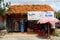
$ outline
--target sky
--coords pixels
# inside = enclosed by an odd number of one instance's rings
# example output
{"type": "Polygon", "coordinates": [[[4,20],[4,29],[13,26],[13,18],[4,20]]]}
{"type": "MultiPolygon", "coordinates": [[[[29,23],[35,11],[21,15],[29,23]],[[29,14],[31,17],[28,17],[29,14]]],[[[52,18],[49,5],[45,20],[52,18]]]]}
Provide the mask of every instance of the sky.
{"type": "Polygon", "coordinates": [[[4,0],[4,2],[11,2],[11,5],[28,5],[26,4],[31,5],[35,5],[40,4],[38,5],[42,4],[40,5],[45,4],[50,5],[53,9],[57,11],[60,10],[60,0],[4,0]]]}

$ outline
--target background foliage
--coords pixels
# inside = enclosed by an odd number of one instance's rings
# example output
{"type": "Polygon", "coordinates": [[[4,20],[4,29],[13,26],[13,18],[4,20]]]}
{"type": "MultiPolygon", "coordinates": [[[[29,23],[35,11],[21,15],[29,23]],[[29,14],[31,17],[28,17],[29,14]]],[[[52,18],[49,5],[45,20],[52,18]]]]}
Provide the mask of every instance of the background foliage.
{"type": "Polygon", "coordinates": [[[11,3],[9,2],[4,3],[4,0],[0,0],[0,15],[4,15],[4,12],[7,11],[11,3]]]}

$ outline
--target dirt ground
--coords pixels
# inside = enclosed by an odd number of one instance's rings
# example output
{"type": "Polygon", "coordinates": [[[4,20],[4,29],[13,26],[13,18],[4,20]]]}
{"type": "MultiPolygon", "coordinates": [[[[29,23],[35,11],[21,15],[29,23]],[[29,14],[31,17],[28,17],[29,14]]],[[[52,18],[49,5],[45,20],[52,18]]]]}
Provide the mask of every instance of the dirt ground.
{"type": "MultiPolygon", "coordinates": [[[[31,40],[29,39],[34,40],[47,40],[47,39],[42,39],[37,37],[38,34],[34,34],[22,33],[9,33],[4,36],[2,36],[4,40],[5,39],[11,39],[11,40],[16,38],[17,39],[22,39],[27,40],[25,39],[29,40],[27,39],[31,40]]],[[[49,36],[52,38],[48,39],[48,40],[60,40],[60,37],[53,36],[49,36]]],[[[2,40],[1,38],[0,40],[2,40]]]]}
{"type": "MultiPolygon", "coordinates": [[[[37,37],[38,34],[28,34],[28,33],[8,33],[8,34],[6,34],[5,36],[3,36],[3,38],[1,39],[0,40],[47,40],[47,39],[42,39],[42,38],[39,38],[37,37]]],[[[48,40],[49,40],[49,39],[48,40]]]]}

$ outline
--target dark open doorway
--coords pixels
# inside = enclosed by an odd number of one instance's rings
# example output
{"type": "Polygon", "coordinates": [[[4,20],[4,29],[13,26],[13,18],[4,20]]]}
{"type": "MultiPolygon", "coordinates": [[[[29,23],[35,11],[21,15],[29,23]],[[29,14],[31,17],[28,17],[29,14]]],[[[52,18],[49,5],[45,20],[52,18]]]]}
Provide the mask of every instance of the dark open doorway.
{"type": "Polygon", "coordinates": [[[23,28],[24,32],[27,32],[28,23],[27,18],[23,18],[22,18],[20,14],[12,14],[10,15],[6,15],[7,23],[7,28],[8,32],[21,32],[21,24],[22,26],[21,20],[23,19],[23,23],[24,29],[23,28]]]}

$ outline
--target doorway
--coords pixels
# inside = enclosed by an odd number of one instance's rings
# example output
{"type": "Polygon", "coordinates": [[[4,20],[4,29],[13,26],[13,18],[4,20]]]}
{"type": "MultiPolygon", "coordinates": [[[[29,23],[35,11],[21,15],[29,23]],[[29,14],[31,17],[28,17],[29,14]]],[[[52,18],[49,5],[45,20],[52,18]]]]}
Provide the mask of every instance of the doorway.
{"type": "Polygon", "coordinates": [[[7,24],[7,28],[8,32],[27,32],[28,23],[27,18],[22,18],[20,15],[16,14],[17,15],[12,14],[10,15],[6,15],[7,22],[6,20],[7,24]],[[23,24],[22,22],[23,19],[23,24]],[[22,27],[21,28],[21,26],[22,26],[22,27]]]}

